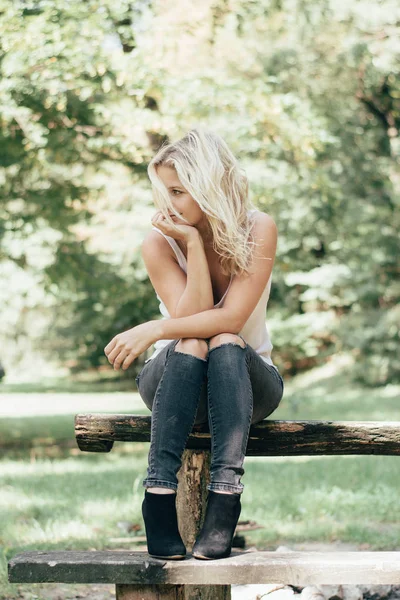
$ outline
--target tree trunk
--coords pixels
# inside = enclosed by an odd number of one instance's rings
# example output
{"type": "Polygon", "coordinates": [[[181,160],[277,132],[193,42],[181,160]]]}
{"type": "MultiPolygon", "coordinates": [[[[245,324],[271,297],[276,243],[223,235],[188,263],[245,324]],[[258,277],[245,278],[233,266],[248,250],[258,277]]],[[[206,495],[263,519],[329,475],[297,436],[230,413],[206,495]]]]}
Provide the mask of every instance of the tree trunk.
{"type": "MultiPolygon", "coordinates": [[[[188,553],[192,552],[193,545],[204,521],[206,502],[208,493],[207,485],[210,481],[210,451],[204,450],[193,450],[185,449],[182,458],[182,465],[178,473],[178,489],[176,501],[179,529],[188,553]]],[[[185,585],[185,600],[231,600],[231,590],[230,585],[185,585]]]]}

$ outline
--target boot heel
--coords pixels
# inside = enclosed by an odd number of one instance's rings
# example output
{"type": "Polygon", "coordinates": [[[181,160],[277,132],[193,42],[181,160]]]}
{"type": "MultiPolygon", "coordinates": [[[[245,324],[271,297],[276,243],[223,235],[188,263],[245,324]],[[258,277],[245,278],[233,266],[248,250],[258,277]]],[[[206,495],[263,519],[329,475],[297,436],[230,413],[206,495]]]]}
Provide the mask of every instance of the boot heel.
{"type": "Polygon", "coordinates": [[[159,494],[148,492],[146,489],[144,499],[142,503],[142,513],[145,525],[148,553],[152,556],[158,558],[179,560],[185,558],[186,554],[186,549],[179,532],[177,519],[176,506],[176,493],[170,494],[159,494]]]}

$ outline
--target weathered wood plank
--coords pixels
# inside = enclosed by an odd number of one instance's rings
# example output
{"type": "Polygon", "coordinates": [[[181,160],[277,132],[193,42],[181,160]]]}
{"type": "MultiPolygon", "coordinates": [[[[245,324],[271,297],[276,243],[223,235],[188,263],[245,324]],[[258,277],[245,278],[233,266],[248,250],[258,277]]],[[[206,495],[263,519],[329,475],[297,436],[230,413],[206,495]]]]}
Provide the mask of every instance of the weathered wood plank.
{"type": "MultiPolygon", "coordinates": [[[[246,454],[250,456],[328,455],[349,455],[353,454],[400,455],[400,422],[353,421],[285,420],[266,420],[251,426],[246,454]]],[[[122,414],[76,414],[75,419],[75,434],[79,448],[84,451],[101,452],[110,451],[114,441],[130,442],[135,441],[150,442],[151,416],[142,416],[122,414]]],[[[211,450],[210,432],[207,425],[195,426],[188,439],[186,449],[211,450]]]]}
{"type": "Polygon", "coordinates": [[[122,585],[116,584],[116,600],[185,600],[185,593],[184,586],[170,585],[152,585],[148,586],[130,585],[122,585]]]}
{"type": "Polygon", "coordinates": [[[188,584],[193,585],[271,583],[279,583],[302,586],[316,584],[400,584],[400,552],[243,552],[233,551],[230,557],[217,560],[197,560],[192,557],[179,561],[154,559],[144,552],[122,551],[30,551],[14,556],[9,562],[9,581],[16,583],[52,582],[73,583],[107,583],[148,585],[172,584],[181,585],[188,584]]]}
{"type": "Polygon", "coordinates": [[[116,584],[116,600],[188,600],[188,591],[189,593],[189,600],[231,600],[231,587],[228,585],[202,586],[172,585],[160,585],[144,586],[116,584]]]}

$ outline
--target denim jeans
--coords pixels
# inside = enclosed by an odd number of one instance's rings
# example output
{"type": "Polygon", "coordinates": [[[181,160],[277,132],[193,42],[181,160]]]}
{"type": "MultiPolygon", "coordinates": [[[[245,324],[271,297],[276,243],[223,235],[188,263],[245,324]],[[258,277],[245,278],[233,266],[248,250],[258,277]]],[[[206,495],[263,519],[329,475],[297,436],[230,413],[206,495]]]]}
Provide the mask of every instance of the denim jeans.
{"type": "Polygon", "coordinates": [[[165,487],[176,490],[178,485],[177,473],[180,467],[183,450],[194,425],[208,422],[211,436],[211,461],[209,490],[223,490],[241,494],[244,487],[240,480],[244,472],[243,466],[249,434],[250,425],[259,422],[276,410],[283,396],[284,387],[283,380],[277,369],[267,363],[239,336],[245,344],[243,348],[239,342],[229,342],[212,348],[205,359],[174,350],[180,339],[171,341],[156,357],[145,364],[136,379],[139,392],[145,404],[152,412],[150,449],[148,459],[147,477],[143,481],[144,487],[165,487]]]}

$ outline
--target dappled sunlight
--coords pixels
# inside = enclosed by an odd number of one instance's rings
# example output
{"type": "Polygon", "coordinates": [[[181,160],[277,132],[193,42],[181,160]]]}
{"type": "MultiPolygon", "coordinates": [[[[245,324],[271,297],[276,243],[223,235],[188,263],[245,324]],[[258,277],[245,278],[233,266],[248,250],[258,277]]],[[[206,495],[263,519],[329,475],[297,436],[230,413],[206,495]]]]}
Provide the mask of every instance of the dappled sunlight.
{"type": "Polygon", "coordinates": [[[400,531],[400,506],[398,502],[398,456],[353,456],[245,457],[245,474],[242,480],[245,486],[242,518],[252,518],[265,529],[256,535],[258,540],[274,539],[281,535],[293,539],[337,539],[352,541],[352,523],[364,519],[364,529],[357,531],[357,539],[363,540],[361,532],[372,533],[374,527],[380,533],[379,544],[386,546],[400,531]],[[394,528],[385,528],[387,522],[398,521],[394,528]]]}
{"type": "Polygon", "coordinates": [[[380,388],[380,393],[382,397],[389,398],[394,398],[398,399],[400,395],[400,385],[390,384],[388,384],[381,389],[380,388]]]}
{"type": "MultiPolygon", "coordinates": [[[[147,414],[149,412],[136,390],[132,389],[132,392],[127,393],[115,391],[111,392],[101,392],[84,394],[80,393],[24,393],[0,394],[0,418],[43,416],[66,415],[73,415],[84,412],[97,412],[122,413],[140,411],[147,414]]],[[[132,383],[132,387],[136,384],[132,383]]]]}
{"type": "Polygon", "coordinates": [[[287,518],[280,520],[274,520],[273,525],[275,531],[277,535],[291,539],[299,539],[297,540],[307,539],[312,531],[316,532],[317,529],[319,535],[329,534],[332,530],[332,526],[340,528],[340,524],[333,519],[325,519],[325,523],[319,523],[318,520],[309,520],[301,522],[287,518]]]}
{"type": "MultiPolygon", "coordinates": [[[[361,540],[375,531],[379,533],[379,544],[388,547],[400,525],[385,530],[386,523],[396,518],[397,487],[396,483],[397,457],[361,457],[347,456],[333,457],[294,456],[290,457],[246,457],[241,520],[252,519],[262,528],[248,533],[248,544],[257,543],[260,548],[266,544],[287,543],[308,540],[320,541],[338,539],[351,542],[354,536],[361,540]],[[362,518],[371,524],[370,528],[352,525],[362,518]]],[[[78,458],[30,463],[5,460],[0,467],[4,484],[1,496],[1,517],[7,524],[2,534],[7,545],[53,547],[60,543],[62,547],[103,547],[105,540],[121,536],[120,522],[142,526],[141,505],[144,492],[142,486],[147,460],[146,451],[134,456],[122,456],[117,454],[93,456],[83,454],[78,458]]]]}
{"type": "Polygon", "coordinates": [[[245,456],[245,464],[252,463],[262,463],[262,464],[270,462],[272,463],[279,462],[297,463],[302,462],[311,462],[316,461],[320,459],[332,458],[334,459],[336,457],[332,457],[304,455],[305,456],[245,456]]]}
{"type": "Polygon", "coordinates": [[[0,494],[0,509],[6,509],[10,510],[10,507],[12,507],[13,512],[26,511],[32,507],[38,508],[53,507],[55,502],[53,498],[42,496],[39,497],[30,495],[9,485],[3,487],[0,494]]]}
{"type": "Polygon", "coordinates": [[[335,377],[327,378],[323,381],[312,381],[314,369],[308,373],[310,378],[307,384],[299,384],[300,375],[289,382],[285,380],[285,388],[283,400],[271,418],[278,420],[282,419],[297,420],[330,420],[347,421],[351,420],[358,421],[399,421],[398,400],[400,393],[400,385],[389,385],[381,387],[370,388],[352,384],[345,374],[339,374],[335,377]]]}
{"type": "MultiPolygon", "coordinates": [[[[78,458],[68,458],[60,461],[52,460],[37,460],[33,463],[17,461],[9,461],[5,460],[1,463],[0,470],[0,476],[12,475],[14,477],[25,477],[30,475],[36,477],[61,474],[64,475],[68,474],[97,473],[105,473],[110,472],[115,473],[115,461],[121,466],[121,461],[124,461],[125,466],[132,465],[132,468],[138,464],[135,458],[127,456],[122,459],[117,455],[107,455],[107,457],[95,455],[91,461],[87,456],[82,455],[78,458]]],[[[137,457],[142,464],[141,457],[137,457]]]]}
{"type": "MultiPolygon", "coordinates": [[[[124,517],[129,510],[129,505],[131,502],[131,497],[119,498],[103,498],[97,501],[93,500],[84,501],[77,511],[77,514],[82,516],[82,519],[87,520],[90,522],[98,518],[102,519],[100,523],[109,521],[111,515],[113,518],[117,517],[120,519],[124,517]]],[[[129,491],[129,487],[127,485],[127,491],[129,491]]]]}
{"type": "Polygon", "coordinates": [[[333,394],[332,395],[326,394],[326,387],[322,384],[318,385],[315,385],[310,389],[307,388],[309,398],[314,397],[318,397],[320,400],[323,396],[325,404],[331,402],[337,403],[355,399],[360,396],[360,389],[349,389],[345,391],[345,400],[342,395],[340,399],[333,394]]]}
{"type": "Polygon", "coordinates": [[[51,542],[52,544],[63,541],[75,539],[92,539],[94,534],[93,528],[77,520],[73,520],[64,522],[59,520],[56,521],[52,520],[46,521],[43,525],[35,520],[25,526],[24,530],[18,537],[20,544],[22,540],[26,544],[32,544],[36,542],[51,542]]]}
{"type": "Polygon", "coordinates": [[[344,527],[343,521],[333,516],[325,515],[321,516],[290,514],[280,515],[273,512],[263,517],[261,512],[255,512],[252,518],[261,528],[261,529],[248,532],[250,540],[259,548],[264,547],[268,542],[276,547],[277,544],[289,544],[296,541],[329,540],[340,539],[340,534],[344,527]]]}
{"type": "Polygon", "coordinates": [[[304,493],[298,496],[298,502],[304,500],[303,505],[307,507],[307,511],[310,515],[329,514],[338,513],[338,507],[341,514],[351,510],[355,516],[360,517],[365,516],[367,519],[373,505],[374,509],[374,515],[376,519],[384,519],[395,518],[397,514],[400,518],[400,510],[395,508],[398,501],[398,492],[388,485],[385,485],[380,482],[376,482],[371,489],[362,488],[352,490],[345,486],[341,487],[334,485],[332,487],[326,486],[322,486],[318,489],[311,490],[307,489],[304,493]]]}
{"type": "Polygon", "coordinates": [[[295,379],[296,385],[296,389],[305,388],[317,382],[322,382],[333,377],[340,376],[342,375],[344,370],[354,364],[354,358],[349,354],[343,353],[339,353],[330,357],[328,362],[320,366],[315,367],[303,373],[298,374],[295,379]]]}

